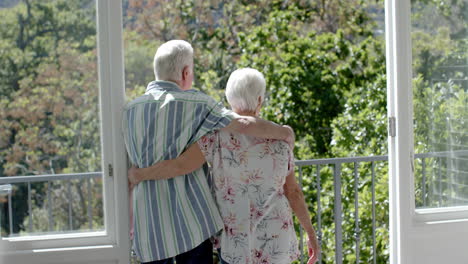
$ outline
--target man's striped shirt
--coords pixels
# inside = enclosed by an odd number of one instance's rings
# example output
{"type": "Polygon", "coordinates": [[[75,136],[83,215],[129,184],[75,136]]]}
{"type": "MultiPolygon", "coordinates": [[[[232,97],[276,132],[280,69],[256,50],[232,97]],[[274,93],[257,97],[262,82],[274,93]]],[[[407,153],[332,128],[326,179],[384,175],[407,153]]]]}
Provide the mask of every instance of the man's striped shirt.
{"type": "MultiPolygon", "coordinates": [[[[143,181],[135,187],[133,195],[134,239],[133,246],[136,253],[142,262],[147,262],[169,258],[190,250],[198,245],[223,228],[223,223],[215,203],[208,180],[208,171],[206,165],[196,171],[186,175],[167,180],[149,181],[143,181]]],[[[132,163],[141,168],[148,167],[159,161],[173,159],[179,155],[190,145],[196,142],[203,136],[213,131],[227,126],[233,118],[233,112],[228,110],[208,96],[195,90],[183,91],[174,82],[154,81],[149,84],[145,94],[129,103],[124,109],[122,126],[127,150],[132,163]]]]}

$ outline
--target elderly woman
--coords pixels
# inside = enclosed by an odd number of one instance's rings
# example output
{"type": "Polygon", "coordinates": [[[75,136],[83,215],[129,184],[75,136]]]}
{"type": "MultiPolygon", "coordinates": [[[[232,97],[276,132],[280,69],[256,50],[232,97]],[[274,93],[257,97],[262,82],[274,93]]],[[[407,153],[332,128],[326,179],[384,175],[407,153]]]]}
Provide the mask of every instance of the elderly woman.
{"type": "MultiPolygon", "coordinates": [[[[165,179],[185,174],[200,167],[206,161],[211,165],[214,191],[219,210],[225,226],[217,240],[223,263],[235,264],[258,263],[272,263],[277,264],[290,263],[299,257],[296,234],[294,228],[291,209],[297,216],[300,223],[307,233],[310,259],[307,263],[316,263],[319,247],[302,192],[295,179],[293,152],[289,145],[282,141],[262,139],[225,131],[218,131],[201,139],[198,143],[193,145],[176,159],[162,162],[145,169],[130,169],[129,182],[134,185],[143,180],[165,179]]],[[[232,73],[227,83],[226,92],[227,99],[233,110],[239,115],[258,116],[264,99],[266,85],[263,75],[255,69],[243,68],[232,73]]],[[[197,229],[190,232],[199,232],[197,229]]]]}

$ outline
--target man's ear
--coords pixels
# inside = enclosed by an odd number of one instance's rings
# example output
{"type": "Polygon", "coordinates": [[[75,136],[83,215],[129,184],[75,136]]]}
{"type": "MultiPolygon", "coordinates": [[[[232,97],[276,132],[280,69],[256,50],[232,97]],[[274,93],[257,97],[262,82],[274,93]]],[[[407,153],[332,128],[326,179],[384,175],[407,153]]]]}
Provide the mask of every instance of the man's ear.
{"type": "Polygon", "coordinates": [[[189,72],[190,70],[189,66],[184,66],[184,67],[182,71],[182,80],[184,80],[184,82],[187,78],[190,72],[189,72]]]}

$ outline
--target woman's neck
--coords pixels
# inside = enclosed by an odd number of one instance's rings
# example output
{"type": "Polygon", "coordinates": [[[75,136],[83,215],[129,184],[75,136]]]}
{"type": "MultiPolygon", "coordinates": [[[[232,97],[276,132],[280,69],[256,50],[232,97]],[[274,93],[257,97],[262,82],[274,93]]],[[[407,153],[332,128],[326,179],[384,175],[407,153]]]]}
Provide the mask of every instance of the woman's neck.
{"type": "Polygon", "coordinates": [[[257,115],[256,111],[242,110],[238,110],[234,109],[234,113],[235,112],[239,115],[244,116],[248,116],[257,117],[257,115]]]}

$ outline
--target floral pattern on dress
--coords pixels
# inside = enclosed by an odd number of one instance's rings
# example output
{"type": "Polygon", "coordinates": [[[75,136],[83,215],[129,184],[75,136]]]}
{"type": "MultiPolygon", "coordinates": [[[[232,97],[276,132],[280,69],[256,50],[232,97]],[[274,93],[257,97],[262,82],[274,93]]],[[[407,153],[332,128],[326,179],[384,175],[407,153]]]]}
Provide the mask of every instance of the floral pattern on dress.
{"type": "Polygon", "coordinates": [[[221,131],[203,137],[198,143],[212,169],[214,194],[224,223],[224,229],[220,236],[215,238],[215,247],[222,248],[222,258],[230,264],[282,264],[290,263],[299,256],[297,241],[292,219],[292,212],[283,187],[287,176],[294,167],[294,159],[289,146],[283,141],[256,138],[234,133],[221,131]]]}

